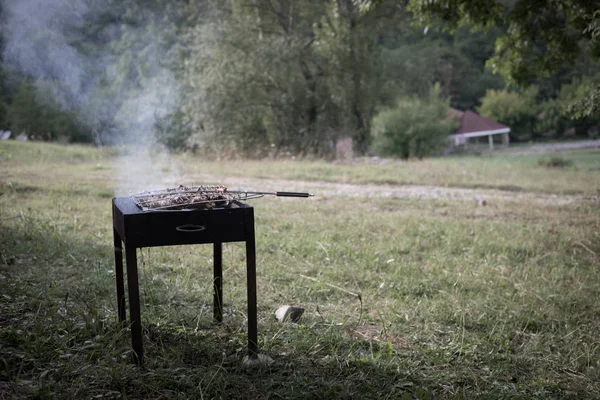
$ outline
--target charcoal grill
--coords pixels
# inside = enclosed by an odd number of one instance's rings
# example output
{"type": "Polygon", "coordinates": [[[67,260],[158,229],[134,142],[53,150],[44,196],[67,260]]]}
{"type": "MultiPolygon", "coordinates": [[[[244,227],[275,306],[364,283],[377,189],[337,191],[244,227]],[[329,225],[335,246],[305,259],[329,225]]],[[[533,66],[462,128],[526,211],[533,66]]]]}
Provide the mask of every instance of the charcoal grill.
{"type": "Polygon", "coordinates": [[[228,191],[224,186],[199,186],[193,187],[181,186],[177,188],[146,192],[127,197],[115,197],[112,202],[116,285],[118,318],[123,323],[126,319],[123,262],[123,242],[125,246],[125,254],[133,354],[133,362],[141,366],[144,361],[140,308],[138,274],[136,249],[146,247],[212,243],[214,256],[213,269],[213,316],[216,322],[221,322],[223,318],[222,305],[222,244],[228,242],[246,242],[247,301],[248,323],[248,352],[251,357],[258,355],[257,334],[257,308],[255,234],[253,208],[243,201],[268,195],[287,197],[308,197],[313,195],[308,193],[286,192],[262,192],[228,191]]]}

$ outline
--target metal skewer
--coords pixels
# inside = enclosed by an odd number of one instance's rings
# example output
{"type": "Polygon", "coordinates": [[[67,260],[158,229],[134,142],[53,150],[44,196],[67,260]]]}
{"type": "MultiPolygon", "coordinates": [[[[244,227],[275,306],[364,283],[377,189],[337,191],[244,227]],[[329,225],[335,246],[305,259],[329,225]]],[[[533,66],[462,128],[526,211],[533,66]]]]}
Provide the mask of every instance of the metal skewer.
{"type": "Polygon", "coordinates": [[[229,191],[225,193],[237,193],[244,194],[252,196],[256,195],[261,197],[267,195],[279,197],[300,197],[305,198],[315,196],[311,193],[295,192],[283,192],[279,191],[275,192],[258,192],[238,191],[229,191]]]}

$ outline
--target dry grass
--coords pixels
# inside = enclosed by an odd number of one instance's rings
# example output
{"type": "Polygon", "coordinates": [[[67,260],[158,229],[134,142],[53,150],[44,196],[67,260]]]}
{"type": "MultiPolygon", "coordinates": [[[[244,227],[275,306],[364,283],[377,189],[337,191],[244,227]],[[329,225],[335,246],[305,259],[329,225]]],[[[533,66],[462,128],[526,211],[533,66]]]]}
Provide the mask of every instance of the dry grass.
{"type": "MultiPolygon", "coordinates": [[[[142,309],[147,365],[143,370],[130,365],[127,335],[116,323],[112,266],[110,199],[116,189],[112,164],[114,154],[85,148],[21,143],[0,143],[0,294],[0,398],[402,398],[600,398],[600,308],[597,301],[600,294],[600,217],[597,200],[584,198],[567,206],[496,200],[483,207],[466,201],[375,198],[351,202],[336,196],[307,199],[264,199],[255,201],[259,300],[259,339],[262,350],[276,361],[266,370],[247,370],[241,363],[245,350],[245,296],[244,249],[241,244],[225,245],[225,324],[218,326],[211,324],[211,246],[186,246],[140,250],[142,309]],[[278,324],[272,314],[282,303],[305,306],[306,313],[300,324],[278,324]]],[[[575,153],[573,168],[531,172],[538,165],[534,159],[514,160],[516,181],[507,184],[544,192],[595,193],[599,176],[595,159],[575,153]]],[[[251,176],[312,179],[323,169],[323,179],[375,182],[393,167],[347,167],[318,163],[266,163],[251,162],[232,164],[251,176]]],[[[182,158],[186,176],[227,174],[232,167],[182,158]]],[[[446,176],[462,159],[426,161],[419,176],[446,176]]],[[[491,176],[502,161],[479,159],[473,161],[491,176]]],[[[410,170],[419,171],[418,163],[409,163],[410,170]]]]}
{"type": "Polygon", "coordinates": [[[334,164],[320,161],[247,161],[203,162],[185,157],[188,171],[194,176],[211,175],[219,178],[236,176],[348,183],[403,184],[432,185],[448,187],[485,188],[512,191],[527,191],[562,194],[600,194],[600,159],[598,151],[574,151],[572,152],[557,153],[554,157],[570,165],[560,169],[546,167],[539,162],[546,159],[546,155],[506,156],[499,154],[489,154],[482,156],[466,156],[402,162],[390,160],[372,161],[368,159],[355,161],[351,163],[334,164]]]}

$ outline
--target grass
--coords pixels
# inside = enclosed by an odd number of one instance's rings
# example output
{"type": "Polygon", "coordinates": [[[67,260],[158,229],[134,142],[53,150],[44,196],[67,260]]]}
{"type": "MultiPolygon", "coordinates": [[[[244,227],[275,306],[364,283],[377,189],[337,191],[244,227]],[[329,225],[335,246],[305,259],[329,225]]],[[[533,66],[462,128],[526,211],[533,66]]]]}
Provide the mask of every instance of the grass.
{"type": "Polygon", "coordinates": [[[564,168],[572,166],[573,162],[570,160],[566,160],[560,157],[551,157],[548,159],[540,159],[538,163],[540,165],[549,168],[564,168]]]}
{"type": "Polygon", "coordinates": [[[382,165],[336,165],[319,162],[237,162],[229,164],[197,160],[186,154],[177,157],[182,174],[193,177],[239,174],[275,178],[380,183],[446,184],[450,186],[509,185],[524,191],[551,193],[582,193],[578,201],[565,205],[496,200],[482,207],[466,201],[375,198],[362,201],[333,196],[309,199],[262,199],[253,202],[256,216],[260,347],[275,363],[262,369],[245,368],[242,362],[246,347],[244,245],[224,245],[224,324],[212,324],[211,245],[142,249],[139,254],[146,367],[131,366],[128,331],[117,324],[114,285],[110,199],[119,185],[113,178],[114,152],[74,146],[2,142],[0,151],[0,398],[377,398],[495,399],[532,398],[600,398],[600,307],[597,301],[600,294],[600,216],[597,197],[600,175],[598,152],[563,153],[574,165],[556,170],[537,165],[542,156],[505,158],[455,158],[382,165]],[[283,303],[307,308],[300,324],[275,322],[273,312],[283,303]],[[454,176],[452,171],[466,170],[466,176],[454,176]]]}
{"type": "Polygon", "coordinates": [[[368,160],[350,164],[335,164],[319,161],[261,161],[205,162],[194,160],[188,160],[189,170],[196,175],[206,173],[220,177],[238,176],[264,178],[278,178],[309,181],[313,180],[344,183],[366,183],[398,185],[402,184],[433,185],[451,187],[484,188],[519,191],[529,191],[562,194],[597,194],[600,187],[600,159],[598,151],[573,151],[554,154],[571,164],[560,173],[539,165],[540,161],[545,159],[544,155],[513,156],[499,156],[492,153],[481,156],[462,156],[406,162],[385,160],[372,162],[368,160]]]}

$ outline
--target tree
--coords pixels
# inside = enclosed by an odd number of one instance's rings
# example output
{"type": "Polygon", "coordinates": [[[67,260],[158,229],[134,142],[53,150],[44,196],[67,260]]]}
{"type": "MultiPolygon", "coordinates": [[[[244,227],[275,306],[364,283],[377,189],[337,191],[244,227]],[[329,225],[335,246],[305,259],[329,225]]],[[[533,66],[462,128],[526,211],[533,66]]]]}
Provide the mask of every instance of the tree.
{"type": "Polygon", "coordinates": [[[363,14],[354,0],[329,0],[323,7],[322,14],[314,30],[315,42],[314,47],[316,55],[324,61],[322,71],[329,96],[322,99],[327,103],[332,103],[329,111],[334,122],[333,129],[345,131],[353,138],[355,150],[358,154],[365,154],[370,143],[370,122],[379,101],[378,97],[385,82],[381,79],[383,63],[380,57],[380,49],[377,45],[381,34],[381,20],[387,15],[383,13],[363,14]]]}
{"type": "Polygon", "coordinates": [[[89,102],[88,109],[99,108],[103,112],[90,115],[97,120],[92,125],[100,131],[114,132],[117,141],[143,143],[150,145],[160,142],[171,147],[182,148],[192,131],[182,116],[182,81],[184,71],[183,62],[185,50],[184,39],[186,29],[196,24],[213,2],[198,0],[176,0],[167,2],[160,0],[108,0],[111,6],[102,8],[98,22],[100,31],[108,29],[114,34],[102,50],[110,55],[112,66],[99,74],[101,78],[88,98],[89,102]]]}
{"type": "Polygon", "coordinates": [[[539,110],[536,99],[538,90],[537,87],[531,87],[523,92],[507,90],[488,90],[478,111],[482,116],[487,117],[507,125],[511,128],[511,138],[518,140],[528,139],[534,136],[536,120],[539,110]]]}
{"type": "MultiPolygon", "coordinates": [[[[365,153],[373,141],[371,124],[378,109],[396,108],[398,97],[429,101],[429,87],[439,82],[441,95],[454,107],[462,109],[476,107],[488,89],[503,90],[506,82],[484,65],[494,55],[495,45],[509,34],[510,18],[498,14],[497,26],[481,34],[472,34],[471,27],[487,26],[482,18],[463,18],[474,3],[488,5],[498,3],[509,15],[522,0],[449,0],[445,3],[462,6],[457,10],[435,10],[437,0],[421,4],[416,0],[380,0],[373,12],[363,13],[361,9],[375,1],[361,0],[332,0],[299,2],[292,0],[75,0],[66,3],[23,0],[6,4],[4,37],[10,42],[3,55],[21,70],[6,80],[18,83],[27,75],[35,87],[34,101],[40,98],[39,82],[57,87],[42,91],[57,98],[31,107],[30,114],[48,115],[48,105],[55,104],[54,114],[75,121],[84,141],[91,130],[97,142],[161,142],[172,148],[201,147],[212,153],[227,150],[254,156],[278,153],[329,155],[338,137],[351,136],[358,154],[365,153]],[[448,20],[458,28],[452,34],[439,28],[448,20]],[[39,12],[29,16],[29,2],[39,5],[39,12]],[[426,28],[414,26],[415,15],[427,24],[426,28]],[[437,11],[449,13],[438,20],[437,11]]],[[[559,104],[544,101],[557,96],[561,86],[594,71],[594,65],[581,56],[574,70],[564,68],[546,80],[534,82],[540,89],[536,98],[545,105],[539,112],[553,117],[538,121],[533,132],[550,131],[559,104]]],[[[18,94],[12,114],[18,121],[28,99],[26,88],[18,94]]],[[[592,55],[590,47],[599,30],[590,24],[591,37],[581,41],[581,54],[592,55]]],[[[10,106],[18,85],[9,84],[5,101],[10,106]]],[[[533,56],[544,53],[546,42],[537,39],[533,56]]],[[[475,10],[492,18],[497,9],[475,10]]],[[[575,4],[576,0],[552,0],[558,4],[575,4]]],[[[592,92],[586,91],[587,98],[593,100],[592,92]]],[[[594,110],[589,103],[583,111],[594,110]]],[[[544,5],[551,0],[535,0],[544,5]]]]}
{"type": "Polygon", "coordinates": [[[459,109],[473,108],[485,94],[486,89],[500,89],[506,86],[501,76],[492,74],[491,70],[485,67],[485,62],[493,54],[495,38],[501,33],[500,27],[481,34],[473,34],[467,26],[458,28],[453,34],[442,30],[442,26],[438,24],[424,28],[413,25],[414,16],[403,6],[391,1],[381,2],[374,12],[384,13],[395,16],[379,23],[387,25],[379,29],[379,58],[377,62],[381,67],[379,72],[386,82],[380,90],[382,101],[389,106],[393,105],[398,93],[415,94],[426,97],[430,87],[436,83],[440,84],[443,96],[449,98],[452,106],[459,109]]]}
{"type": "Polygon", "coordinates": [[[9,123],[7,117],[7,112],[8,106],[7,101],[8,97],[6,91],[5,85],[6,79],[6,75],[4,69],[4,65],[0,62],[0,130],[3,130],[7,128],[9,123]]]}
{"type": "Polygon", "coordinates": [[[425,156],[438,154],[448,143],[448,135],[456,129],[456,124],[448,118],[449,101],[440,98],[440,88],[437,84],[430,91],[428,98],[424,99],[414,96],[407,96],[399,98],[395,107],[383,110],[375,116],[372,122],[372,132],[374,139],[374,148],[379,154],[397,156],[403,159],[414,157],[421,159],[425,156]]]}
{"type": "Polygon", "coordinates": [[[185,112],[201,146],[232,141],[240,151],[258,152],[271,149],[271,143],[279,151],[289,151],[295,153],[325,155],[332,151],[330,141],[342,132],[353,137],[357,151],[364,154],[369,143],[369,125],[377,103],[378,88],[383,82],[377,72],[377,48],[378,33],[375,15],[363,15],[351,0],[340,0],[317,2],[305,2],[300,6],[292,0],[249,0],[222,4],[213,8],[214,17],[190,29],[185,78],[186,96],[185,112]]]}
{"type": "Polygon", "coordinates": [[[578,133],[585,134],[596,131],[600,122],[600,110],[594,108],[595,104],[600,101],[597,97],[598,93],[595,91],[593,82],[600,82],[600,74],[593,77],[588,77],[576,78],[569,84],[562,85],[559,93],[556,99],[556,103],[563,118],[565,127],[568,128],[575,128],[578,133]]]}
{"type": "Polygon", "coordinates": [[[69,142],[91,142],[91,133],[79,125],[74,114],[63,109],[55,100],[56,85],[52,82],[40,81],[33,82],[25,78],[14,95],[8,111],[8,118],[11,128],[15,135],[23,133],[30,137],[37,137],[46,140],[53,140],[57,139],[69,142]]]}
{"type": "Polygon", "coordinates": [[[183,111],[194,133],[193,140],[198,146],[215,150],[224,147],[236,147],[238,151],[249,153],[265,152],[271,149],[271,143],[279,151],[306,152],[319,148],[319,138],[316,133],[317,111],[316,99],[319,79],[316,62],[309,57],[310,47],[312,43],[310,20],[306,15],[311,9],[297,7],[290,1],[280,1],[277,6],[266,0],[221,3],[211,9],[210,18],[189,29],[187,37],[187,56],[185,61],[184,82],[185,97],[183,111]]]}
{"type": "MultiPolygon", "coordinates": [[[[467,24],[476,28],[485,29],[498,26],[507,26],[506,31],[497,38],[494,55],[487,63],[495,70],[502,73],[509,83],[514,83],[525,86],[532,83],[536,77],[547,77],[565,63],[574,63],[578,54],[584,52],[596,58],[600,57],[600,8],[597,2],[588,0],[427,0],[409,0],[411,9],[415,14],[416,19],[427,25],[440,20],[452,28],[467,24]]],[[[597,112],[600,107],[600,84],[596,82],[595,89],[586,98],[580,100],[581,114],[586,115],[597,112]]]]}
{"type": "Polygon", "coordinates": [[[41,108],[38,104],[35,97],[35,90],[30,80],[24,80],[19,87],[12,100],[12,103],[8,113],[11,128],[15,135],[23,133],[27,134],[38,133],[42,133],[38,125],[42,116],[41,108]]]}

